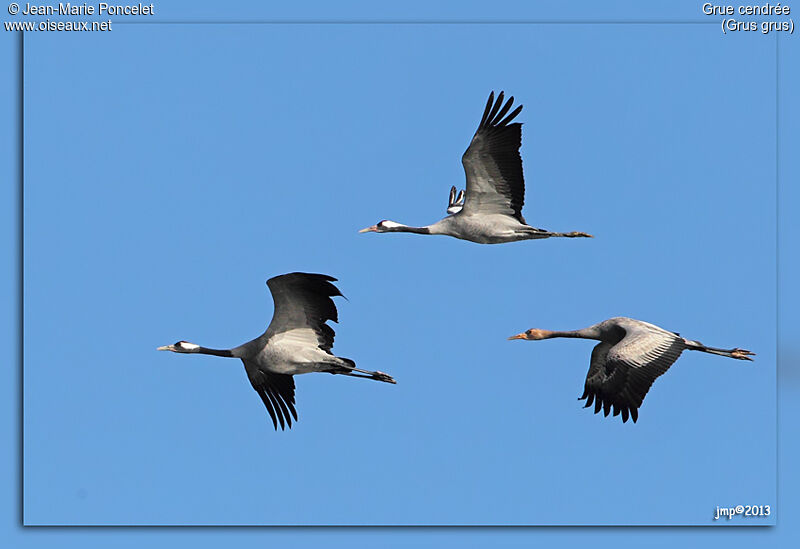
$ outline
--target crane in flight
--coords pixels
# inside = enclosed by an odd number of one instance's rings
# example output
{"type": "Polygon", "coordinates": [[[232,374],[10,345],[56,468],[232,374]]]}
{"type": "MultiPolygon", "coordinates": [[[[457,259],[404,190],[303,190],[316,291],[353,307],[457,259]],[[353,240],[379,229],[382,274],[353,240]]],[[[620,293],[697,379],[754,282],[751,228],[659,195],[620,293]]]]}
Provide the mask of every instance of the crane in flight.
{"type": "Polygon", "coordinates": [[[212,349],[185,341],[160,347],[156,350],[190,354],[194,353],[241,359],[252,387],[258,393],[270,416],[276,430],[279,422],[282,430],[292,426],[292,418],[296,420],[294,375],[319,372],[365,378],[395,384],[395,380],[386,373],[359,369],[351,359],[334,356],[331,351],[335,335],[334,330],[326,323],[329,319],[338,323],[338,313],[332,297],[342,295],[333,283],[336,279],[323,274],[289,273],[272,278],[266,281],[274,301],[274,315],[266,331],[258,338],[231,349],[212,349]]]}
{"type": "Polygon", "coordinates": [[[466,176],[466,190],[456,195],[455,186],[451,190],[450,199],[447,211],[450,215],[431,225],[420,227],[409,226],[386,219],[358,232],[406,232],[420,234],[445,235],[482,244],[495,244],[523,240],[556,237],[591,237],[592,235],[582,232],[557,233],[529,226],[522,215],[525,191],[521,158],[519,151],[521,144],[521,123],[510,123],[522,111],[521,105],[508,114],[514,100],[513,96],[504,104],[504,94],[501,90],[495,102],[494,91],[490,93],[480,124],[468,148],[462,157],[462,162],[466,176]]]}
{"type": "Polygon", "coordinates": [[[649,323],[625,317],[616,317],[582,329],[573,331],[557,331],[530,329],[507,339],[538,340],[556,338],[576,338],[600,340],[591,353],[590,366],[586,377],[583,394],[578,400],[586,399],[585,407],[590,407],[594,401],[595,414],[602,409],[606,417],[613,407],[613,416],[622,415],[622,421],[627,422],[629,415],[636,423],[638,416],[638,410],[654,381],[668,370],[684,350],[698,351],[741,360],[753,360],[754,353],[740,348],[722,349],[707,346],[699,342],[682,338],[679,334],[668,331],[649,323]]]}

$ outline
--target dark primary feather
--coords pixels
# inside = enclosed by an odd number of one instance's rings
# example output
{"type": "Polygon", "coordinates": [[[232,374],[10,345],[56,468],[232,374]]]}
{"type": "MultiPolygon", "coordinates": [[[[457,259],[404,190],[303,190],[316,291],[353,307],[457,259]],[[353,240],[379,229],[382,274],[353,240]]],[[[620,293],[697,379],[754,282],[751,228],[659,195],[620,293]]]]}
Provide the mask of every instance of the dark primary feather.
{"type": "Polygon", "coordinates": [[[292,425],[292,416],[296,421],[298,417],[295,407],[295,386],[293,376],[266,372],[246,360],[243,360],[250,383],[262,400],[272,420],[276,431],[279,423],[283,431],[287,424],[290,429],[292,425]]]}
{"type": "Polygon", "coordinates": [[[510,123],[522,109],[520,105],[505,117],[513,103],[513,96],[503,105],[504,93],[500,92],[495,103],[493,91],[489,97],[481,122],[468,148],[462,158],[467,180],[466,198],[463,210],[468,213],[500,213],[512,216],[525,223],[521,213],[524,202],[524,183],[521,158],[519,152],[521,144],[521,123],[510,123]]]}
{"type": "Polygon", "coordinates": [[[655,379],[667,371],[678,358],[685,347],[683,340],[673,334],[642,330],[628,333],[616,344],[601,342],[593,349],[586,379],[584,392],[580,399],[586,399],[585,408],[595,404],[594,410],[596,414],[602,409],[606,416],[613,410],[613,416],[621,414],[624,423],[630,416],[635,423],[638,418],[638,410],[655,379]]]}
{"type": "Polygon", "coordinates": [[[267,284],[273,297],[275,309],[272,320],[266,331],[266,336],[270,337],[290,330],[302,328],[310,328],[317,332],[319,347],[327,352],[332,348],[335,335],[334,330],[325,323],[329,320],[338,321],[337,309],[331,297],[343,295],[332,283],[337,279],[326,275],[303,273],[291,273],[268,279],[267,284]]]}

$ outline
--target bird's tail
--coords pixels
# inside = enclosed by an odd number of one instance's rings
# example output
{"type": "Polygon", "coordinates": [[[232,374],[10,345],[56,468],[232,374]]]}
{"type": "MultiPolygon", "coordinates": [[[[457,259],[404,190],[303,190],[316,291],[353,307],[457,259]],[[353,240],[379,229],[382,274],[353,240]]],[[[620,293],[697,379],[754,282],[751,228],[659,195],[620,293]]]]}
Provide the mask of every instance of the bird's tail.
{"type": "Polygon", "coordinates": [[[706,346],[697,341],[683,339],[688,349],[694,350],[741,360],[753,360],[751,357],[756,355],[748,350],[738,348],[730,349],[720,349],[706,346]]]}

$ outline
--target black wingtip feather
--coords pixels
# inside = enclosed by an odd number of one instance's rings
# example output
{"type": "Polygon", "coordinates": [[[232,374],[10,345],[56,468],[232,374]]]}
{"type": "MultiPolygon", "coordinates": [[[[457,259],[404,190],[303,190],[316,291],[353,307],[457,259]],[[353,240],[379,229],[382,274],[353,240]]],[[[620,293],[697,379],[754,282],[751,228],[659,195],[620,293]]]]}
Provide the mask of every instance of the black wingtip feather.
{"type": "Polygon", "coordinates": [[[268,397],[265,390],[261,389],[258,392],[258,393],[268,412],[268,413],[272,420],[275,429],[277,432],[277,421],[276,414],[268,397]]]}
{"type": "Polygon", "coordinates": [[[276,415],[281,427],[281,430],[285,430],[285,424],[283,416],[281,409],[279,405],[279,401],[274,395],[271,389],[268,386],[265,391],[275,410],[276,415]]]}
{"type": "Polygon", "coordinates": [[[292,416],[296,421],[298,417],[295,405],[294,381],[291,375],[277,374],[261,371],[258,367],[244,360],[245,366],[249,381],[263,402],[277,432],[279,422],[282,430],[292,427],[292,416]]]}
{"type": "Polygon", "coordinates": [[[510,122],[520,113],[524,106],[520,105],[514,110],[508,116],[497,124],[497,126],[505,126],[510,122]]]}
{"type": "Polygon", "coordinates": [[[278,414],[282,429],[284,429],[284,418],[290,429],[292,424],[291,421],[291,417],[286,405],[278,392],[272,387],[268,387],[267,390],[269,394],[271,399],[280,413],[278,414]]]}
{"type": "Polygon", "coordinates": [[[488,116],[486,123],[489,125],[493,125],[493,122],[497,113],[501,108],[504,97],[504,92],[502,91],[498,94],[497,99],[488,116]]]}
{"type": "Polygon", "coordinates": [[[494,92],[492,91],[489,96],[479,127],[483,127],[487,120],[490,111],[494,101],[494,92]]]}
{"type": "Polygon", "coordinates": [[[514,96],[509,97],[508,101],[503,104],[504,100],[504,92],[502,91],[498,94],[496,102],[494,99],[494,92],[491,92],[484,111],[481,121],[479,125],[479,129],[491,127],[502,127],[507,125],[522,111],[522,105],[520,105],[506,117],[505,115],[514,103],[514,96]]]}
{"type": "Polygon", "coordinates": [[[494,117],[490,125],[498,125],[498,123],[508,111],[512,105],[514,100],[512,95],[502,108],[494,117]]]}

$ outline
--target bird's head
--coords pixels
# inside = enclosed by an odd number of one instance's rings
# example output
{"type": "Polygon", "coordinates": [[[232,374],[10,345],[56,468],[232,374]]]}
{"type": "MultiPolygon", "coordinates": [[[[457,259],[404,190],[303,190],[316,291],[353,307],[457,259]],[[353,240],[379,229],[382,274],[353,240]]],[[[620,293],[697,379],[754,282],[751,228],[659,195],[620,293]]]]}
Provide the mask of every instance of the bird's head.
{"type": "Polygon", "coordinates": [[[382,220],[377,224],[360,230],[359,233],[374,232],[389,232],[397,228],[402,226],[401,224],[393,221],[387,220],[382,220]]]}
{"type": "Polygon", "coordinates": [[[186,341],[179,341],[174,344],[158,347],[157,350],[162,351],[170,351],[178,353],[195,353],[199,352],[200,346],[186,341]]]}
{"type": "Polygon", "coordinates": [[[522,333],[509,337],[508,340],[514,340],[518,339],[527,340],[539,340],[548,338],[550,334],[549,330],[545,330],[532,328],[522,333]]]}

